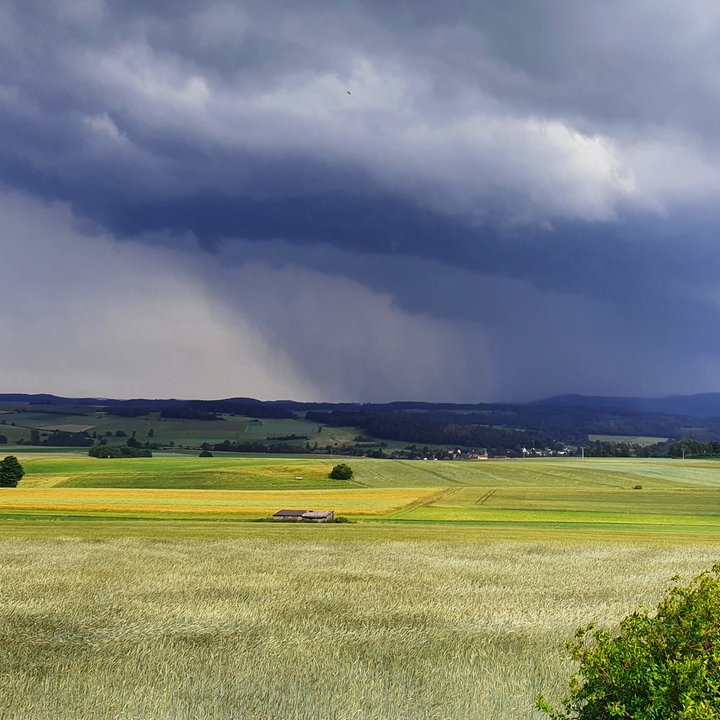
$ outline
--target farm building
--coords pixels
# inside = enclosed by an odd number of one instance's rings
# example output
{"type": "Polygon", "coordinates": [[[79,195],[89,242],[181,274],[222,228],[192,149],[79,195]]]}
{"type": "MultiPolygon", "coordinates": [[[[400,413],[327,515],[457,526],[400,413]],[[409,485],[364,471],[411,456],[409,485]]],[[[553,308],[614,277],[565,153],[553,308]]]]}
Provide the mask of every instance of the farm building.
{"type": "Polygon", "coordinates": [[[272,516],[274,521],[289,521],[322,522],[332,522],[334,519],[334,511],[297,510],[289,509],[283,509],[278,511],[272,516]]]}
{"type": "Polygon", "coordinates": [[[303,514],[302,519],[303,520],[315,522],[330,522],[334,520],[334,511],[314,511],[310,510],[303,514]]]}

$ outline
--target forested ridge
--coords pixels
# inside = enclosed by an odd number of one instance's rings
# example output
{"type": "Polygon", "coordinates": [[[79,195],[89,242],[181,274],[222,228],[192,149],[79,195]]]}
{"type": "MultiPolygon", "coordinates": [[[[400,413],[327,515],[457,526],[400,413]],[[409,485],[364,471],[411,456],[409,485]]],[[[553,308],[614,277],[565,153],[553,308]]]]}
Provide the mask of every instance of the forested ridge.
{"type": "MultiPolygon", "coordinates": [[[[121,418],[133,418],[156,414],[162,419],[221,422],[227,417],[244,417],[268,420],[303,420],[329,426],[357,428],[360,436],[370,439],[421,445],[439,445],[483,449],[491,453],[522,452],[523,448],[558,448],[559,444],[586,447],[588,454],[625,454],[632,438],[656,438],[663,453],[675,442],[691,438],[698,445],[684,447],[686,453],[710,455],[720,439],[720,394],[686,399],[672,398],[668,406],[701,408],[703,415],[694,416],[637,409],[638,399],[605,398],[583,398],[579,396],[564,396],[546,401],[523,404],[482,403],[461,404],[415,402],[371,403],[343,403],[280,401],[262,401],[251,398],[230,398],[219,400],[136,399],[128,400],[59,397],[50,395],[0,394],[0,403],[21,403],[30,410],[50,414],[72,405],[80,407],[88,406],[121,418]],[[707,415],[714,407],[713,402],[718,402],[718,415],[707,415]],[[609,438],[608,442],[597,441],[598,436],[609,438]]],[[[228,443],[234,449],[261,451],[261,447],[286,448],[288,439],[299,440],[305,437],[300,431],[296,438],[290,427],[290,435],[228,443]]],[[[42,441],[75,444],[66,434],[56,433],[42,441]]],[[[647,407],[663,407],[659,401],[643,401],[647,407]]],[[[304,445],[316,449],[315,441],[304,445]]],[[[86,434],[82,443],[90,443],[86,434]]]]}

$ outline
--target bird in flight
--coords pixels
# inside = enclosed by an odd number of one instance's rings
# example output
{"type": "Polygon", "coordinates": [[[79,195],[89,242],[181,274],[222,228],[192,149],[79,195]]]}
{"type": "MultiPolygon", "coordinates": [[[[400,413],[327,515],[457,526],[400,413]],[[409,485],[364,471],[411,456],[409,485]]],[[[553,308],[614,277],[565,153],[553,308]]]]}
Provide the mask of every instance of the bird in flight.
{"type": "Polygon", "coordinates": [[[346,93],[349,95],[353,94],[351,92],[351,91],[346,89],[346,93]]]}

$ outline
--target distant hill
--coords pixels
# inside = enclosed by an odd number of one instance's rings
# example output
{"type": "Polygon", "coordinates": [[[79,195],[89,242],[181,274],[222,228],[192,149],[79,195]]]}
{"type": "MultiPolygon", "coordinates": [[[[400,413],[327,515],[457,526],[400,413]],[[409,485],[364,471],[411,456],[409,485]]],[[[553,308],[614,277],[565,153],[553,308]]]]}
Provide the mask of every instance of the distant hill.
{"type": "Polygon", "coordinates": [[[620,409],[646,413],[660,413],[668,415],[679,415],[694,417],[720,418],[720,393],[707,393],[690,395],[677,395],[655,398],[618,397],[608,396],[586,396],[573,394],[561,395],[539,401],[533,404],[561,408],[620,409]]]}
{"type": "MultiPolygon", "coordinates": [[[[62,408],[95,408],[121,418],[136,418],[157,412],[162,418],[188,422],[220,421],[226,417],[245,417],[269,420],[308,421],[329,427],[356,428],[355,435],[403,442],[424,444],[435,443],[504,449],[555,443],[586,444],[591,437],[604,436],[619,438],[641,437],[674,440],[689,438],[704,442],[720,441],[720,393],[652,398],[563,395],[525,404],[480,403],[474,404],[434,403],[423,402],[357,403],[300,402],[289,400],[265,401],[244,397],[226,398],[221,400],[69,398],[46,394],[0,394],[0,405],[25,405],[27,409],[18,412],[53,413],[62,408]]],[[[306,433],[289,425],[280,435],[302,435],[306,433]]]]}
{"type": "Polygon", "coordinates": [[[524,404],[488,403],[438,403],[409,401],[381,403],[358,403],[304,402],[289,400],[264,401],[247,397],[235,397],[218,400],[138,398],[123,400],[93,397],[73,398],[44,394],[0,393],[0,403],[24,403],[50,405],[84,405],[114,407],[152,407],[163,408],[191,405],[214,406],[219,408],[237,406],[274,407],[293,412],[318,411],[343,411],[380,413],[421,412],[433,414],[478,412],[485,413],[492,409],[509,408],[536,408],[540,406],[555,408],[579,408],[593,410],[621,410],[642,413],[673,415],[701,418],[720,418],[720,393],[712,393],[645,398],[616,396],[592,396],[576,394],[564,394],[524,404]]]}

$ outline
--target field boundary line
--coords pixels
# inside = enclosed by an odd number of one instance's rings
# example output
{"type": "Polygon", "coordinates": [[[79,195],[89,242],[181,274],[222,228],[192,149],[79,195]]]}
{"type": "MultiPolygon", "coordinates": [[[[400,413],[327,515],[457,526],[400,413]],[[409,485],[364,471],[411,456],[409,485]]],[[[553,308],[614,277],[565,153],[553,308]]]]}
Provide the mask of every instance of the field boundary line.
{"type": "MultiPolygon", "coordinates": [[[[381,480],[381,481],[389,483],[391,485],[398,485],[398,483],[394,481],[389,477],[379,472],[373,468],[369,468],[365,470],[372,474],[381,480]]],[[[363,487],[372,488],[373,486],[367,484],[356,480],[357,483],[363,487]]]]}
{"type": "Polygon", "coordinates": [[[492,489],[487,492],[478,499],[475,503],[477,505],[481,505],[486,503],[497,491],[497,489],[492,489]]]}
{"type": "MultiPolygon", "coordinates": [[[[463,487],[467,487],[467,485],[461,481],[455,479],[444,474],[431,469],[428,467],[421,467],[419,470],[433,477],[440,479],[443,483],[459,485],[463,487]]],[[[402,460],[397,461],[401,464],[409,464],[414,461],[402,460]]]]}
{"type": "Polygon", "coordinates": [[[432,504],[443,498],[451,496],[460,492],[464,488],[444,488],[437,492],[419,499],[414,500],[387,516],[393,519],[406,514],[418,508],[432,504]]]}

